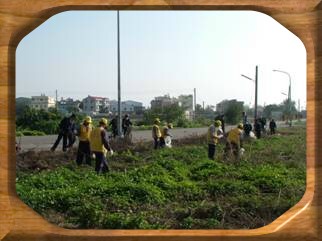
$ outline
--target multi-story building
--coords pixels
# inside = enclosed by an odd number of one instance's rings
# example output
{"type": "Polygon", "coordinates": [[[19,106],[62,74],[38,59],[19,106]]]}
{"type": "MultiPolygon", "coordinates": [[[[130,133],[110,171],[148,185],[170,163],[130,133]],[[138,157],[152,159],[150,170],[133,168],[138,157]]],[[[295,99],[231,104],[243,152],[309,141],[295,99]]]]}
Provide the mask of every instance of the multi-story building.
{"type": "Polygon", "coordinates": [[[178,98],[179,105],[184,108],[184,110],[192,111],[193,109],[193,95],[180,95],[178,98]]]}
{"type": "Polygon", "coordinates": [[[62,98],[57,104],[58,110],[64,113],[79,112],[80,112],[80,103],[82,103],[78,100],[75,101],[71,98],[64,99],[62,98]]]}
{"type": "Polygon", "coordinates": [[[89,94],[88,97],[84,98],[82,101],[82,111],[87,114],[91,115],[95,115],[99,113],[108,113],[109,111],[109,99],[104,97],[90,96],[89,94]]]}
{"type": "Polygon", "coordinates": [[[155,97],[150,103],[151,103],[151,109],[157,108],[161,108],[172,105],[173,104],[179,104],[178,99],[174,98],[172,98],[168,95],[164,95],[164,96],[155,97]]]}
{"type": "Polygon", "coordinates": [[[56,103],[54,98],[47,96],[43,94],[39,95],[41,96],[32,96],[31,99],[30,107],[38,110],[42,109],[44,110],[48,110],[48,108],[55,108],[56,103]]]}
{"type": "MultiPolygon", "coordinates": [[[[144,109],[143,104],[143,103],[135,101],[129,100],[125,101],[122,101],[121,104],[121,111],[124,112],[140,112],[144,109]]],[[[109,102],[110,106],[110,111],[114,112],[114,113],[118,111],[118,101],[114,100],[113,100],[109,102]]]]}
{"type": "Polygon", "coordinates": [[[194,116],[193,105],[193,95],[181,95],[177,97],[179,105],[180,106],[184,109],[185,113],[185,118],[189,120],[193,120],[194,116]]]}

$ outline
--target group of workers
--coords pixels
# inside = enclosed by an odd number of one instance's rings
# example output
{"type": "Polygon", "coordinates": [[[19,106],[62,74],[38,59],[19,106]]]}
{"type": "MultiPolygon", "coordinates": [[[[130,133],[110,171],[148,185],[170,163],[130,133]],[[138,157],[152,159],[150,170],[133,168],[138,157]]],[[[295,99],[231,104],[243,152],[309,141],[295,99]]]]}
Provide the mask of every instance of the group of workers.
{"type": "Polygon", "coordinates": [[[225,136],[225,134],[222,128],[222,121],[218,120],[213,121],[215,122],[208,128],[207,138],[208,144],[208,158],[212,160],[214,160],[215,159],[216,147],[219,142],[219,140],[224,138],[226,137],[226,145],[224,151],[224,159],[228,158],[230,153],[234,154],[234,155],[238,160],[242,149],[242,138],[243,128],[244,128],[242,123],[238,124],[236,128],[231,129],[225,136]]]}
{"type": "Polygon", "coordinates": [[[63,151],[66,151],[67,149],[72,147],[76,139],[76,134],[79,139],[79,144],[77,153],[76,162],[80,166],[85,158],[86,165],[91,165],[92,156],[95,156],[95,171],[98,173],[104,173],[109,171],[108,163],[106,157],[108,152],[113,156],[113,151],[109,143],[108,135],[106,131],[108,126],[108,122],[106,118],[101,118],[99,122],[97,127],[92,127],[92,120],[90,116],[86,116],[78,130],[77,131],[75,125],[76,117],[73,113],[70,117],[66,117],[60,122],[59,129],[59,133],[56,141],[50,150],[54,152],[56,148],[61,140],[63,138],[63,151]]]}
{"type": "MultiPolygon", "coordinates": [[[[55,151],[62,138],[63,140],[63,151],[65,151],[73,146],[78,135],[79,143],[76,160],[77,165],[82,165],[84,158],[87,165],[91,165],[92,157],[95,157],[95,171],[98,173],[104,173],[109,171],[107,157],[108,153],[113,156],[113,151],[110,145],[106,127],[111,126],[112,138],[118,136],[117,121],[118,116],[114,116],[109,125],[107,118],[101,118],[97,127],[92,127],[92,120],[90,116],[86,116],[79,128],[76,130],[76,117],[74,113],[71,116],[63,118],[60,123],[58,136],[50,151],[55,151]]],[[[216,147],[220,140],[226,140],[226,144],[224,150],[224,159],[233,154],[237,160],[243,152],[242,140],[247,137],[251,137],[252,126],[248,121],[243,112],[243,123],[239,123],[237,126],[226,133],[225,128],[224,115],[217,116],[213,124],[209,126],[207,135],[208,147],[208,159],[215,159],[216,147]]],[[[154,149],[167,147],[172,148],[171,140],[173,136],[170,131],[173,127],[172,123],[167,123],[162,127],[160,127],[161,122],[159,118],[156,118],[152,127],[152,136],[154,143],[154,149]]],[[[261,132],[265,131],[266,120],[263,118],[256,118],[254,125],[254,129],[256,138],[261,138],[261,132]]],[[[122,129],[124,137],[131,131],[132,123],[128,115],[125,115],[122,121],[122,129]]],[[[272,118],[269,124],[270,134],[275,134],[276,124],[272,118]]]]}
{"type": "Polygon", "coordinates": [[[167,147],[171,148],[172,147],[171,142],[172,135],[169,130],[173,128],[173,126],[170,122],[165,125],[161,129],[159,125],[161,124],[159,117],[154,120],[154,124],[152,127],[152,137],[154,141],[154,149],[163,148],[163,147],[167,147]]]}
{"type": "MultiPolygon", "coordinates": [[[[216,146],[219,142],[219,140],[224,139],[226,140],[226,144],[224,150],[224,158],[227,159],[230,155],[234,156],[236,160],[239,160],[240,156],[244,153],[243,142],[242,140],[246,138],[255,138],[260,139],[262,133],[266,133],[266,119],[262,117],[255,119],[254,126],[255,136],[252,132],[253,127],[247,120],[245,112],[242,113],[243,116],[242,123],[239,123],[236,127],[232,129],[227,133],[225,133],[224,124],[224,115],[217,116],[214,121],[214,122],[208,129],[207,137],[208,145],[208,158],[214,160],[216,150],[216,146]]],[[[275,134],[277,126],[275,120],[271,119],[269,124],[270,134],[273,135],[275,134]]]]}
{"type": "MultiPolygon", "coordinates": [[[[109,171],[107,156],[108,154],[113,155],[113,151],[110,145],[108,135],[106,130],[108,126],[111,126],[112,137],[116,137],[118,135],[117,130],[117,116],[114,117],[109,124],[107,118],[100,118],[99,124],[96,128],[92,126],[92,120],[90,116],[86,116],[79,128],[76,130],[76,117],[74,113],[71,116],[63,118],[60,123],[58,136],[54,144],[51,148],[51,151],[55,151],[62,138],[63,140],[63,145],[62,150],[65,152],[75,144],[76,136],[78,136],[79,142],[76,160],[77,165],[82,165],[84,158],[86,164],[91,166],[92,157],[95,156],[95,171],[98,173],[104,173],[109,171]]],[[[157,117],[152,128],[152,136],[154,140],[154,148],[171,147],[171,138],[172,136],[169,130],[174,126],[170,123],[161,128],[159,126],[161,122],[157,117]]],[[[130,120],[129,115],[125,115],[122,121],[122,128],[124,137],[129,134],[132,124],[130,120]]]]}

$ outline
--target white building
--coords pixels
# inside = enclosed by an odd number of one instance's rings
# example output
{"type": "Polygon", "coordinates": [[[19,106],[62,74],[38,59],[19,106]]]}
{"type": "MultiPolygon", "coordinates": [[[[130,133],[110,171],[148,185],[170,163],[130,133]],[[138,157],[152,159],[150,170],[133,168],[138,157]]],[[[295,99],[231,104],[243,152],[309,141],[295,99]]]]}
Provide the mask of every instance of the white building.
{"type": "Polygon", "coordinates": [[[75,101],[71,98],[63,99],[62,97],[61,100],[57,102],[58,107],[57,105],[59,111],[65,113],[76,112],[80,112],[80,103],[82,103],[78,100],[75,101]]]}
{"type": "MultiPolygon", "coordinates": [[[[124,112],[134,112],[143,110],[143,103],[135,101],[128,100],[126,101],[122,101],[121,104],[121,111],[124,112]]],[[[118,101],[114,100],[113,100],[109,102],[110,106],[110,111],[115,112],[119,111],[118,110],[118,101]]]]}
{"type": "Polygon", "coordinates": [[[31,99],[30,107],[34,109],[41,110],[39,109],[48,110],[48,108],[55,108],[56,103],[54,98],[47,96],[43,94],[40,95],[42,96],[32,96],[31,99]]]}
{"type": "Polygon", "coordinates": [[[84,98],[82,101],[82,111],[87,114],[91,115],[95,115],[99,113],[108,113],[109,111],[109,99],[104,97],[90,96],[89,94],[88,97],[84,98]]]}

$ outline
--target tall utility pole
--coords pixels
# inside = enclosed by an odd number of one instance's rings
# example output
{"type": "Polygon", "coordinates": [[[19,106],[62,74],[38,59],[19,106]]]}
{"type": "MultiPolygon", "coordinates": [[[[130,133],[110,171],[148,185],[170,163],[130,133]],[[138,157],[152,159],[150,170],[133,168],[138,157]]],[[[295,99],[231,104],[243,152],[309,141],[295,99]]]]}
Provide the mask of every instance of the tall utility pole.
{"type": "Polygon", "coordinates": [[[254,118],[254,122],[257,118],[257,106],[258,90],[258,66],[256,66],[255,75],[255,105],[254,118]]]}
{"type": "Polygon", "coordinates": [[[118,136],[121,137],[122,133],[121,124],[122,120],[121,111],[121,81],[120,64],[120,37],[119,20],[119,11],[117,11],[117,48],[118,66],[118,136]]]}
{"type": "Polygon", "coordinates": [[[258,91],[258,66],[256,66],[255,73],[255,80],[247,76],[242,74],[241,76],[250,80],[254,82],[255,82],[255,99],[254,114],[254,121],[256,120],[257,116],[257,107],[258,91]]]}
{"type": "Polygon", "coordinates": [[[196,117],[196,88],[194,88],[194,120],[196,117]]]}
{"type": "Polygon", "coordinates": [[[292,113],[291,115],[292,110],[291,95],[291,77],[289,73],[285,71],[279,70],[273,70],[274,72],[278,72],[283,73],[287,75],[288,75],[289,81],[288,97],[288,101],[289,117],[289,126],[292,126],[292,113]]]}
{"type": "Polygon", "coordinates": [[[55,106],[56,106],[56,110],[58,110],[58,90],[56,90],[55,93],[56,97],[56,101],[55,106]]]}
{"type": "Polygon", "coordinates": [[[297,116],[298,118],[296,119],[300,120],[300,112],[301,114],[300,105],[300,99],[298,99],[298,105],[297,116]]]}

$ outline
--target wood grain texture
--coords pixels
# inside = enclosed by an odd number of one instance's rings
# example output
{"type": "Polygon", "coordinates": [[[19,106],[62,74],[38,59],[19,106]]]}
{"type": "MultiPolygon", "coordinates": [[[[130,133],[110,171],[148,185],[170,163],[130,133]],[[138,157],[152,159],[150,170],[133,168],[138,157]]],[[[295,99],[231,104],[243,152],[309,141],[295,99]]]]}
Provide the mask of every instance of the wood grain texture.
{"type": "Polygon", "coordinates": [[[5,240],[115,240],[145,240],[160,241],[169,240],[184,241],[200,240],[204,241],[225,240],[322,240],[322,128],[321,124],[322,120],[322,5],[321,0],[194,0],[109,0],[0,0],[0,239],[5,240]],[[255,10],[270,15],[300,38],[305,46],[307,51],[307,189],[301,201],[272,223],[262,228],[251,230],[122,230],[71,230],[63,229],[49,223],[32,210],[17,197],[15,189],[15,152],[14,148],[15,136],[15,50],[22,38],[50,17],[60,12],[70,10],[99,10],[122,9],[158,9],[173,10],[177,9],[242,10],[255,10]]]}

